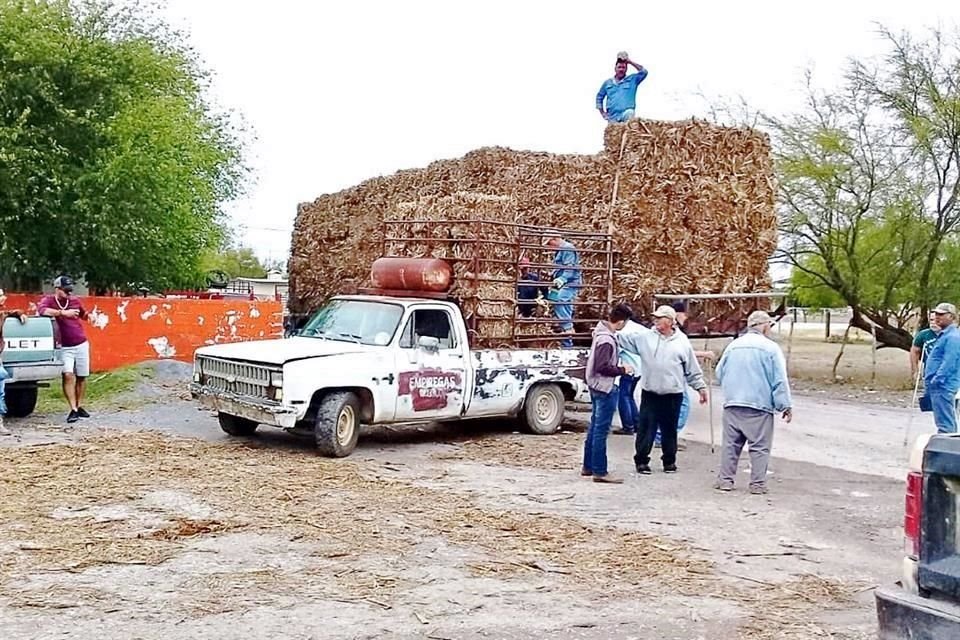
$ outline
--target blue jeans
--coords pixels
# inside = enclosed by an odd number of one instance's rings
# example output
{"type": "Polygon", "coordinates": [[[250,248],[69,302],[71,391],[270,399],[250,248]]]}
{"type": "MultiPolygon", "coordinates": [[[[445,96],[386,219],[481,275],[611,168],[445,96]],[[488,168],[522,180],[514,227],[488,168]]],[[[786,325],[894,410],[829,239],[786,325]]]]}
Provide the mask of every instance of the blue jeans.
{"type": "Polygon", "coordinates": [[[610,121],[619,123],[626,122],[631,119],[635,116],[635,109],[628,109],[623,112],[617,114],[609,113],[608,116],[610,121]]]}
{"type": "Polygon", "coordinates": [[[0,363],[0,416],[6,415],[7,409],[5,402],[5,380],[11,376],[4,367],[0,363]]]}
{"type": "MultiPolygon", "coordinates": [[[[559,327],[560,331],[569,331],[573,329],[574,325],[572,321],[574,313],[574,308],[571,303],[575,300],[577,293],[576,287],[565,287],[559,290],[551,290],[549,298],[554,302],[553,308],[555,317],[560,320],[559,327]]],[[[569,348],[573,347],[573,339],[568,337],[561,340],[561,346],[565,348],[569,348]]]]}
{"type": "Polygon", "coordinates": [[[608,393],[590,390],[592,405],[590,424],[586,436],[584,450],[583,469],[590,472],[595,476],[604,476],[608,474],[606,445],[614,414],[617,408],[618,394],[614,389],[608,393]]]}
{"type": "Polygon", "coordinates": [[[936,426],[939,433],[957,433],[956,405],[956,393],[952,392],[937,390],[930,390],[927,392],[930,398],[936,426]]]}
{"type": "Polygon", "coordinates": [[[635,391],[638,380],[636,377],[624,375],[620,379],[620,383],[618,389],[618,411],[622,428],[626,432],[635,433],[638,416],[638,409],[635,397],[635,391]]]}
{"type": "MultiPolygon", "coordinates": [[[[690,403],[689,396],[686,390],[684,390],[677,430],[678,435],[684,428],[688,418],[690,410],[690,403]]],[[[661,435],[659,430],[658,430],[655,437],[655,442],[660,445],[661,442],[661,435]]]]}

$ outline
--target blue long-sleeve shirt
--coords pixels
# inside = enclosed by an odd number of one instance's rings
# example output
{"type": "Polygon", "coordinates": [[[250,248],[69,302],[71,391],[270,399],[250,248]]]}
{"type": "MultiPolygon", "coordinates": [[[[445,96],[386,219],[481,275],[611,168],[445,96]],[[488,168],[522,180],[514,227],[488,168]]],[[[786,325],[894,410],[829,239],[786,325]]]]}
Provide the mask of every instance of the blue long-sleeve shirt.
{"type": "Polygon", "coordinates": [[[598,109],[604,110],[604,101],[606,101],[606,111],[611,120],[617,120],[626,110],[636,110],[636,93],[639,85],[648,75],[647,69],[643,69],[637,73],[626,76],[619,82],[612,78],[605,81],[602,85],[596,97],[596,105],[598,109]]]}
{"type": "Polygon", "coordinates": [[[924,378],[925,386],[928,391],[944,392],[955,395],[960,389],[960,332],[955,325],[951,325],[941,331],[928,354],[924,372],[924,378]]]}
{"type": "Polygon", "coordinates": [[[736,339],[727,346],[716,368],[716,374],[723,390],[726,407],[747,407],[770,413],[781,412],[791,408],[792,403],[785,361],[782,352],[777,344],[757,331],[750,331],[736,339]]]}
{"type": "Polygon", "coordinates": [[[553,262],[557,267],[553,272],[552,276],[553,280],[562,279],[565,283],[564,287],[577,286],[581,283],[581,276],[579,259],[578,254],[573,244],[568,241],[562,241],[560,247],[555,253],[553,262]]]}

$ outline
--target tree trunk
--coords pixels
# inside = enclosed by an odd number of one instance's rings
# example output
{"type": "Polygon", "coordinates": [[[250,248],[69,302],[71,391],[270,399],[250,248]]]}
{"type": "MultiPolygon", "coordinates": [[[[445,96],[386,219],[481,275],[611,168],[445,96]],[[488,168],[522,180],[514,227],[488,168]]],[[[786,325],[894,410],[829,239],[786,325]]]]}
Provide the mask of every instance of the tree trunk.
{"type": "Polygon", "coordinates": [[[875,326],[877,341],[881,347],[892,347],[901,349],[905,351],[909,351],[912,345],[912,336],[910,332],[887,324],[876,324],[863,315],[862,311],[858,307],[853,307],[850,323],[853,327],[860,329],[867,333],[873,333],[875,326]]]}
{"type": "Polygon", "coordinates": [[[837,372],[838,366],[844,353],[845,348],[848,342],[851,325],[848,324],[844,332],[840,349],[834,360],[832,370],[832,382],[837,382],[837,372]]]}

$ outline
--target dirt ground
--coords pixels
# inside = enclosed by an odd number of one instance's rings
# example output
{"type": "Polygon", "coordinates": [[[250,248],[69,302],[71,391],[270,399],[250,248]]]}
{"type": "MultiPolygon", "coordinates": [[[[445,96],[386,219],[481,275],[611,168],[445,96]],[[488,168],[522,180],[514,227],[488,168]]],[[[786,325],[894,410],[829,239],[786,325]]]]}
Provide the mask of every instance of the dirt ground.
{"type": "Polygon", "coordinates": [[[251,638],[594,639],[659,637],[668,640],[786,640],[816,638],[859,640],[876,637],[872,588],[897,578],[902,541],[903,427],[915,433],[932,428],[904,409],[798,393],[794,424],[778,426],[767,497],[744,492],[748,460],[742,461],[738,491],[723,495],[711,489],[717,455],[710,453],[710,407],[694,407],[677,476],[632,474],[632,439],[612,435],[609,448],[613,470],[627,479],[622,486],[597,485],[578,477],[585,413],[572,412],[556,437],[517,435],[509,422],[365,430],[357,452],[343,460],[320,459],[306,442],[267,428],[252,439],[227,439],[214,418],[184,397],[189,369],[168,361],[129,399],[100,409],[77,429],[66,428],[59,414],[8,422],[17,435],[0,441],[0,625],[5,640],[44,638],[251,638]]]}

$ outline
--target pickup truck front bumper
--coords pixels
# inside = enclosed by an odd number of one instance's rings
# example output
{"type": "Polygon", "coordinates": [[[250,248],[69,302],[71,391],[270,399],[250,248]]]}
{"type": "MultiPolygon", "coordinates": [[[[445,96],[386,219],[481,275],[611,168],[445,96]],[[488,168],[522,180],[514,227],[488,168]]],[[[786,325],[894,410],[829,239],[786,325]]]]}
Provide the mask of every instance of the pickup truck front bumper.
{"type": "Polygon", "coordinates": [[[937,599],[924,597],[911,593],[899,585],[877,588],[875,595],[879,626],[878,640],[945,640],[949,638],[960,638],[960,605],[937,599]]]}
{"type": "Polygon", "coordinates": [[[36,364],[32,363],[6,363],[4,366],[13,377],[7,380],[7,385],[12,385],[20,383],[46,381],[58,379],[63,372],[63,364],[56,361],[36,364]]]}
{"type": "Polygon", "coordinates": [[[249,419],[260,424],[270,425],[283,428],[291,428],[295,426],[297,421],[297,409],[277,404],[269,404],[250,398],[222,391],[214,390],[197,383],[190,383],[191,396],[203,406],[217,412],[249,419]]]}

